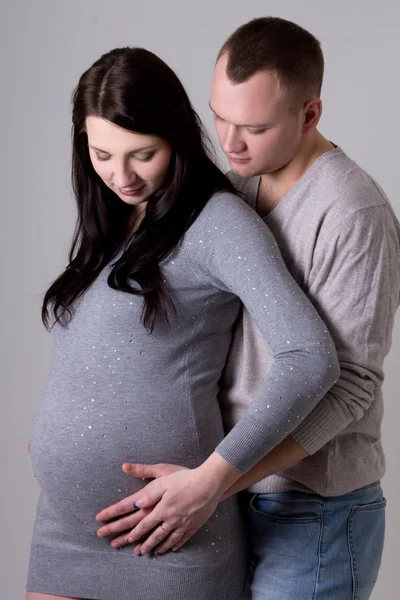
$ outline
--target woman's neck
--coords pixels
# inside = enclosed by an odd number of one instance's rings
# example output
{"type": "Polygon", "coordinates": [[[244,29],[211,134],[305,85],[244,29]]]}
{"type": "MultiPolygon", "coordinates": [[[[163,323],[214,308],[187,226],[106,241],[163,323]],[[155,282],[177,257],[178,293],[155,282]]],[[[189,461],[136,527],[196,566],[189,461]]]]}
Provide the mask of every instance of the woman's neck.
{"type": "Polygon", "coordinates": [[[144,218],[146,211],[147,205],[147,201],[137,206],[133,207],[133,209],[128,222],[128,231],[131,235],[136,232],[144,218]]]}

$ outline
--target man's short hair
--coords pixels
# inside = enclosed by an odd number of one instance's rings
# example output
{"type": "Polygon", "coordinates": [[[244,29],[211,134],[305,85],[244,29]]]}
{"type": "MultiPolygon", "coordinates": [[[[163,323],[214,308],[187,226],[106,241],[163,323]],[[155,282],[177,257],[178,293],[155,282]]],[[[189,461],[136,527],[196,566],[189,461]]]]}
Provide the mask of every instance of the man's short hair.
{"type": "Polygon", "coordinates": [[[265,71],[274,72],[284,92],[289,93],[291,105],[299,106],[308,98],[320,96],[323,78],[324,66],[324,60],[320,42],[309,32],[293,22],[275,17],[263,17],[254,19],[238,28],[226,41],[219,52],[217,60],[227,53],[228,57],[227,74],[231,81],[238,84],[246,81],[258,72],[265,71]]]}

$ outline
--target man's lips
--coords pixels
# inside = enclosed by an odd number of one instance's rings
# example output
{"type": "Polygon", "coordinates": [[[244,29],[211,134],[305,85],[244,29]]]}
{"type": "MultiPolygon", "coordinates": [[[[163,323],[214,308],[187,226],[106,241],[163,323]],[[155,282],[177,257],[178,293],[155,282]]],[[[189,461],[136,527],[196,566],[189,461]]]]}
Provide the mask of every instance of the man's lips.
{"type": "Polygon", "coordinates": [[[232,162],[240,164],[242,164],[247,162],[251,159],[249,158],[240,158],[234,157],[230,155],[228,155],[228,159],[232,162]]]}

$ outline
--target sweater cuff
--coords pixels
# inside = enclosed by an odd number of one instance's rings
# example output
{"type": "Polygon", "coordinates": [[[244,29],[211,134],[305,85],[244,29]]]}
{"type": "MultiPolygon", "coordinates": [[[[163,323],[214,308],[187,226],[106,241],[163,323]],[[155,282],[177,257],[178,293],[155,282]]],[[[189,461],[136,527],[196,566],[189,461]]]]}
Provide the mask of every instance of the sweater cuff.
{"type": "Polygon", "coordinates": [[[290,435],[299,443],[310,456],[315,453],[334,437],[349,425],[354,419],[354,417],[347,408],[343,408],[343,403],[339,404],[335,397],[328,393],[316,406],[306,418],[290,435]]]}
{"type": "Polygon", "coordinates": [[[280,442],[283,437],[282,433],[278,427],[271,418],[267,429],[264,422],[254,418],[246,412],[241,418],[234,428],[219,444],[215,449],[218,454],[243,474],[250,470],[257,463],[271,450],[280,442]]]}

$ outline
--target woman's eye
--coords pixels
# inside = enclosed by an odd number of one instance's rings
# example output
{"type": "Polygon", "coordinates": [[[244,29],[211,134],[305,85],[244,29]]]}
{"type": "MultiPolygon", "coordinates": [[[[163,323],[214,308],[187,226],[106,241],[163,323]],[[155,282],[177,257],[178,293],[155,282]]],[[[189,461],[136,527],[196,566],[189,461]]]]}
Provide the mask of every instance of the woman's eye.
{"type": "Polygon", "coordinates": [[[136,158],[141,162],[146,162],[150,161],[153,157],[155,153],[153,152],[145,156],[139,157],[136,158]]]}
{"type": "Polygon", "coordinates": [[[101,161],[105,161],[109,160],[109,156],[96,155],[97,160],[101,161]]]}

